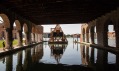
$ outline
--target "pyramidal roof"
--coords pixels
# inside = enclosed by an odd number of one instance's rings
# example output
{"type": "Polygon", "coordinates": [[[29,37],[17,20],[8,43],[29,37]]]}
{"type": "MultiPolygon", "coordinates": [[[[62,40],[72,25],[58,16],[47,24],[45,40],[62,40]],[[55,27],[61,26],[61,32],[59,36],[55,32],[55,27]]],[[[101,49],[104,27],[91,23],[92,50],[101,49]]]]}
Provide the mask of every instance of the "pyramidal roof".
{"type": "Polygon", "coordinates": [[[55,29],[54,27],[54,32],[56,32],[56,30],[60,30],[60,32],[64,32],[63,31],[60,25],[58,24],[57,23],[55,29]]]}

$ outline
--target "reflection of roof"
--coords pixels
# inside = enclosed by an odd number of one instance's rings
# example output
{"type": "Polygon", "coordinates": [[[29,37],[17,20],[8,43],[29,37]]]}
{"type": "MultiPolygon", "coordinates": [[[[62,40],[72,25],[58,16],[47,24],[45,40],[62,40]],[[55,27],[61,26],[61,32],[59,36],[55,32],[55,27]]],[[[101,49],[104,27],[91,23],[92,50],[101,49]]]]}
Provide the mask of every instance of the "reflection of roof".
{"type": "Polygon", "coordinates": [[[67,46],[67,44],[49,44],[49,46],[51,50],[51,56],[53,56],[57,62],[58,65],[63,54],[65,49],[67,46]]]}

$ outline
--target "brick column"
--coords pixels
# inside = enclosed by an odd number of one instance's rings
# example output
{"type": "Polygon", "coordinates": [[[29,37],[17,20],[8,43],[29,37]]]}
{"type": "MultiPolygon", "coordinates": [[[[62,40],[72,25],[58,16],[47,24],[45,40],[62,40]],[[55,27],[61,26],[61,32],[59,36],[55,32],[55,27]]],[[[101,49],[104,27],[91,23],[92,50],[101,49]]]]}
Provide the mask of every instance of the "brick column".
{"type": "Polygon", "coordinates": [[[38,41],[38,32],[37,34],[37,43],[38,41]]]}
{"type": "Polygon", "coordinates": [[[5,37],[5,47],[6,49],[10,49],[11,46],[12,48],[12,33],[10,32],[12,32],[10,28],[6,28],[5,37]]]}
{"type": "Polygon", "coordinates": [[[91,28],[90,32],[91,34],[91,43],[94,44],[94,28],[91,28]]]}
{"type": "Polygon", "coordinates": [[[35,33],[33,33],[33,42],[35,42],[35,33]]]}
{"type": "Polygon", "coordinates": [[[25,45],[28,45],[28,34],[29,33],[25,32],[25,45]]]}
{"type": "Polygon", "coordinates": [[[40,38],[40,34],[38,34],[38,42],[41,42],[40,38]]]}
{"type": "Polygon", "coordinates": [[[89,43],[89,33],[86,33],[86,42],[89,43]]]}
{"type": "Polygon", "coordinates": [[[40,39],[43,40],[43,34],[40,34],[40,39]]]}
{"type": "Polygon", "coordinates": [[[35,33],[35,42],[37,42],[37,33],[35,33]]]}
{"type": "Polygon", "coordinates": [[[17,30],[17,34],[18,42],[18,46],[22,46],[22,31],[20,29],[18,32],[17,30]]]}
{"type": "Polygon", "coordinates": [[[116,39],[115,37],[116,41],[116,47],[119,48],[119,25],[118,23],[115,27],[114,25],[115,29],[115,35],[116,39]]]}
{"type": "Polygon", "coordinates": [[[83,40],[84,43],[85,41],[85,33],[82,34],[83,40]]]}
{"type": "Polygon", "coordinates": [[[106,28],[104,28],[103,32],[102,30],[103,36],[103,44],[104,46],[108,46],[108,34],[107,36],[108,31],[108,27],[106,28]]]}

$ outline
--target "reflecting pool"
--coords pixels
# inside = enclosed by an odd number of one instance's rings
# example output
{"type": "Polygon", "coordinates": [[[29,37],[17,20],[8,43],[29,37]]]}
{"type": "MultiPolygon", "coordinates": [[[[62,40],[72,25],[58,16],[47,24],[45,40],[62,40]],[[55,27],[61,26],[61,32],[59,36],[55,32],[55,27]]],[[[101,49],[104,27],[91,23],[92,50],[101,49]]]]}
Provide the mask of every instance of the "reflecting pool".
{"type": "MultiPolygon", "coordinates": [[[[52,65],[63,65],[63,67],[65,66],[75,66],[74,69],[78,68],[76,69],[78,70],[74,70],[77,71],[118,71],[119,61],[119,54],[114,54],[104,50],[101,50],[91,47],[90,46],[77,43],[74,43],[73,40],[75,39],[71,38],[68,38],[68,44],[48,44],[48,42],[44,42],[43,44],[40,44],[36,46],[30,48],[24,49],[26,50],[19,51],[13,54],[8,55],[3,57],[0,57],[0,71],[36,71],[43,70],[41,71],[49,70],[51,68],[57,68],[54,70],[61,70],[62,66],[58,67],[52,65]],[[83,70],[87,68],[91,68],[86,70],[83,70]]],[[[73,67],[72,69],[70,69],[71,67],[63,70],[61,71],[74,71],[73,67]]]]}

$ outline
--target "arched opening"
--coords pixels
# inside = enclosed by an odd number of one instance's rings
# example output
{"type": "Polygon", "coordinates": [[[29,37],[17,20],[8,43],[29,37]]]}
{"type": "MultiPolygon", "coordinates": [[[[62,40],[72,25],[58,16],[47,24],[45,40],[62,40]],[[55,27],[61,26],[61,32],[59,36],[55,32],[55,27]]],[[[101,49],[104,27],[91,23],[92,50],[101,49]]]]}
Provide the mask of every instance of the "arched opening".
{"type": "Polygon", "coordinates": [[[112,46],[116,47],[116,46],[115,42],[116,44],[115,36],[115,32],[114,25],[108,25],[108,30],[107,34],[108,40],[108,46],[112,46]]]}
{"type": "Polygon", "coordinates": [[[20,34],[21,28],[20,22],[17,20],[16,19],[13,25],[13,31],[12,29],[13,38],[13,45],[14,47],[19,46],[21,45],[20,36],[21,38],[20,34]]]}
{"type": "Polygon", "coordinates": [[[1,47],[2,47],[8,48],[9,46],[8,47],[9,43],[8,36],[9,35],[6,30],[11,27],[10,26],[10,25],[8,17],[4,14],[0,14],[0,44],[3,44],[1,45],[0,46],[1,47]]]}
{"type": "Polygon", "coordinates": [[[26,23],[24,23],[23,27],[22,36],[23,40],[22,38],[23,42],[23,45],[27,45],[28,41],[28,36],[27,38],[28,34],[27,36],[28,32],[28,28],[26,23]]]}
{"type": "Polygon", "coordinates": [[[97,44],[97,37],[96,26],[94,26],[94,43],[97,44]]]}
{"type": "Polygon", "coordinates": [[[104,36],[103,34],[104,38],[104,39],[106,46],[109,46],[116,47],[116,43],[115,45],[116,42],[115,37],[116,39],[115,34],[115,30],[114,25],[112,21],[108,21],[110,22],[106,22],[106,24],[104,26],[104,36]]]}
{"type": "MultiPolygon", "coordinates": [[[[5,40],[5,31],[4,26],[4,22],[1,16],[0,17],[0,44],[2,44],[5,40]]],[[[2,45],[0,45],[0,48],[4,46],[2,45]]]]}

